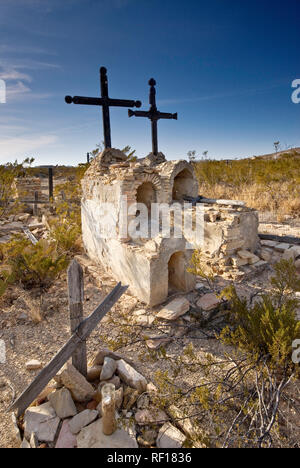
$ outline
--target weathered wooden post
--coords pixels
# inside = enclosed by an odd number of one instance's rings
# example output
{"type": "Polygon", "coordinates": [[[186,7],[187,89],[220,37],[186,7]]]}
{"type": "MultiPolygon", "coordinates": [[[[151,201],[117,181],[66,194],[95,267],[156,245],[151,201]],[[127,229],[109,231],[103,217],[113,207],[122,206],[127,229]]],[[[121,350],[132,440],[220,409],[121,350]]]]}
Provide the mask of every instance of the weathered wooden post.
{"type": "Polygon", "coordinates": [[[38,198],[39,194],[38,191],[35,191],[35,195],[34,193],[35,198],[35,202],[33,208],[33,214],[34,216],[38,216],[38,198]]]}
{"type": "MultiPolygon", "coordinates": [[[[70,316],[71,336],[75,333],[78,327],[83,320],[84,283],[83,270],[78,261],[73,260],[68,270],[68,282],[69,304],[70,316]]],[[[87,360],[86,341],[81,341],[72,355],[72,361],[73,365],[83,376],[87,377],[87,360]]]]}
{"type": "Polygon", "coordinates": [[[51,167],[49,167],[48,170],[49,187],[49,202],[53,197],[53,168],[51,167]]]}

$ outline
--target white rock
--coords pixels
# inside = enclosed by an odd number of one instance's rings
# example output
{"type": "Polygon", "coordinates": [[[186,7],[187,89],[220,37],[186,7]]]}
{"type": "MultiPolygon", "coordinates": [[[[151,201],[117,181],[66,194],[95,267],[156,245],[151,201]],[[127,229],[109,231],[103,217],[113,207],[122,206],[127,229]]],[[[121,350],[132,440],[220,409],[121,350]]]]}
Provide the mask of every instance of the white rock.
{"type": "Polygon", "coordinates": [[[27,409],[25,413],[24,424],[24,428],[25,438],[30,441],[31,434],[35,433],[38,439],[43,442],[53,442],[55,438],[60,422],[60,418],[56,416],[56,413],[52,406],[50,402],[49,402],[37,407],[31,407],[27,409]]]}
{"type": "Polygon", "coordinates": [[[240,250],[237,252],[238,256],[242,259],[245,259],[250,260],[251,258],[256,257],[253,253],[246,250],[240,250]]]}
{"type": "Polygon", "coordinates": [[[153,323],[155,319],[155,317],[146,315],[140,315],[142,316],[138,316],[135,321],[136,324],[142,326],[151,326],[153,323]]]}
{"type": "Polygon", "coordinates": [[[165,346],[172,341],[172,339],[168,337],[168,338],[155,339],[151,339],[146,341],[146,344],[149,349],[156,350],[163,346],[165,346]]]}
{"type": "Polygon", "coordinates": [[[295,257],[296,259],[299,255],[300,257],[300,245],[295,245],[289,249],[295,253],[295,257]]]}
{"type": "Polygon", "coordinates": [[[50,394],[48,398],[52,406],[55,410],[57,415],[60,419],[64,419],[75,416],[77,414],[77,410],[69,390],[63,387],[62,389],[50,394]]]}
{"type": "Polygon", "coordinates": [[[291,247],[291,245],[286,243],[278,243],[277,245],[276,243],[275,249],[276,251],[281,252],[285,252],[287,250],[291,247]]]}
{"type": "Polygon", "coordinates": [[[146,310],[144,309],[140,309],[138,310],[133,312],[134,317],[135,316],[139,316],[144,315],[146,314],[146,310]]]}
{"type": "Polygon", "coordinates": [[[190,304],[188,300],[184,297],[180,297],[175,299],[168,304],[157,314],[157,318],[159,318],[167,320],[175,320],[188,312],[190,308],[190,304]]]}
{"type": "Polygon", "coordinates": [[[92,386],[77,370],[71,363],[67,363],[60,372],[55,378],[56,381],[64,386],[69,389],[75,401],[80,402],[85,402],[91,400],[93,397],[95,392],[92,386]]]}
{"type": "Polygon", "coordinates": [[[31,360],[25,364],[26,369],[30,371],[35,370],[37,370],[41,368],[42,366],[41,362],[37,360],[31,360]]]}
{"type": "Polygon", "coordinates": [[[209,311],[214,309],[220,305],[221,301],[221,300],[217,298],[217,296],[213,293],[208,293],[201,297],[197,302],[197,306],[203,310],[205,311],[209,311]]]}
{"type": "Polygon", "coordinates": [[[70,422],[69,420],[69,426],[70,430],[73,434],[77,434],[85,427],[97,419],[98,415],[99,415],[98,411],[94,410],[88,410],[88,409],[84,411],[75,416],[70,422]]]}
{"type": "Polygon", "coordinates": [[[142,392],[146,390],[147,382],[147,381],[144,376],[143,376],[127,363],[123,360],[119,360],[118,362],[117,360],[117,367],[118,373],[123,381],[132,388],[134,388],[142,392]]]}
{"type": "Polygon", "coordinates": [[[186,440],[186,436],[179,431],[178,429],[168,422],[161,427],[157,440],[157,446],[158,448],[167,449],[174,449],[181,448],[186,440]]]}
{"type": "Polygon", "coordinates": [[[266,240],[261,240],[261,244],[264,246],[271,247],[275,247],[278,243],[276,241],[266,240]]]}
{"type": "Polygon", "coordinates": [[[117,368],[117,364],[115,360],[109,357],[105,357],[103,367],[100,376],[100,380],[108,380],[112,378],[117,368]]]}
{"type": "Polygon", "coordinates": [[[146,409],[142,409],[136,412],[135,417],[136,422],[140,425],[162,424],[168,421],[168,417],[165,412],[157,408],[148,408],[146,409]]]}
{"type": "Polygon", "coordinates": [[[77,446],[79,449],[94,448],[139,448],[135,438],[133,434],[126,430],[122,429],[117,429],[111,436],[107,436],[103,434],[102,423],[102,418],[89,426],[82,429],[77,438],[77,446]]]}
{"type": "Polygon", "coordinates": [[[287,260],[294,260],[296,256],[296,252],[291,249],[289,249],[285,251],[282,256],[282,259],[287,260]]]}

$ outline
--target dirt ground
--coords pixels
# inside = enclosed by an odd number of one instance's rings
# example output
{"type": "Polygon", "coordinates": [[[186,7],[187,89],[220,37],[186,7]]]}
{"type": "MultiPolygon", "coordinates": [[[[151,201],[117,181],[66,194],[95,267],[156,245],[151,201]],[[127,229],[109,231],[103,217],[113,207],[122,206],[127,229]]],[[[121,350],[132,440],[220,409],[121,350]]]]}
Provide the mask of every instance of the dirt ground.
{"type": "MultiPolygon", "coordinates": [[[[0,448],[11,448],[16,447],[11,425],[11,415],[5,412],[14,399],[22,392],[38,373],[38,371],[27,371],[24,364],[32,359],[37,359],[45,366],[65,343],[69,336],[69,320],[66,275],[59,279],[43,297],[41,309],[39,301],[32,292],[28,293],[18,288],[12,289],[8,295],[9,299],[0,304],[0,339],[4,340],[6,347],[7,359],[5,364],[0,364],[0,448]],[[36,320],[38,316],[37,309],[41,310],[42,320],[38,323],[34,323],[32,317],[36,320]]],[[[88,341],[88,353],[89,359],[105,344],[103,337],[108,336],[117,338],[122,324],[122,315],[132,314],[137,310],[146,308],[137,299],[129,295],[125,294],[111,312],[111,318],[105,318],[93,333],[88,341]]],[[[221,356],[223,351],[218,342],[209,335],[199,329],[192,324],[189,332],[183,337],[173,335],[171,341],[167,346],[168,357],[177,356],[182,352],[182,348],[192,342],[197,353],[210,352],[217,356],[221,356]]],[[[168,363],[163,361],[149,362],[149,360],[137,359],[147,349],[142,337],[143,331],[140,327],[141,332],[140,339],[118,351],[135,362],[135,366],[150,382],[158,369],[164,370],[168,369],[168,363]]],[[[115,284],[107,275],[97,279],[96,286],[94,277],[85,274],[85,296],[84,313],[87,317],[99,304],[115,284]]],[[[270,273],[266,272],[253,280],[238,284],[237,289],[239,293],[248,297],[254,292],[260,291],[264,286],[270,273]]],[[[169,330],[154,326],[147,329],[147,334],[165,333],[169,330]]],[[[196,291],[187,295],[193,304],[202,294],[196,291]]],[[[219,290],[223,289],[227,284],[226,280],[218,279],[217,286],[219,290]]],[[[189,378],[189,384],[194,384],[198,381],[196,376],[189,378]]]]}

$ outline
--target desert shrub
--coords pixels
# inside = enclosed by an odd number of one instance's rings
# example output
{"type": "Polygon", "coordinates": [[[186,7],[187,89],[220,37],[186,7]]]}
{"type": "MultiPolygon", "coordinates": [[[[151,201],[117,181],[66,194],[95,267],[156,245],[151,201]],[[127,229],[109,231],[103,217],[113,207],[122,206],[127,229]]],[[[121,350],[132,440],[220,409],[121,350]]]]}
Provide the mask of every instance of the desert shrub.
{"type": "Polygon", "coordinates": [[[56,216],[49,221],[51,237],[57,244],[59,250],[63,253],[68,255],[76,253],[80,250],[81,230],[81,198],[82,194],[81,185],[81,181],[89,165],[87,164],[82,164],[77,167],[74,172],[72,177],[64,184],[57,185],[54,193],[55,197],[54,203],[56,216]]]}
{"type": "MultiPolygon", "coordinates": [[[[300,337],[300,325],[296,318],[296,310],[299,305],[294,293],[300,289],[300,282],[293,263],[284,259],[276,265],[274,275],[271,279],[269,291],[261,296],[254,296],[248,300],[239,297],[233,285],[224,290],[223,294],[229,302],[229,315],[221,333],[215,332],[215,337],[222,346],[222,357],[219,353],[221,346],[215,346],[218,350],[217,354],[201,352],[191,343],[176,354],[170,353],[162,346],[159,351],[150,351],[148,357],[151,361],[160,363],[160,370],[155,373],[154,380],[157,390],[153,398],[156,405],[174,416],[175,424],[180,425],[183,420],[189,421],[190,434],[187,445],[215,447],[260,447],[287,447],[296,446],[299,439],[297,424],[292,418],[299,410],[297,398],[291,396],[291,388],[295,388],[299,374],[299,366],[292,361],[292,342],[300,337]]],[[[191,269],[205,279],[212,280],[202,271],[201,254],[194,256],[191,269]]],[[[194,322],[190,331],[194,335],[197,326],[194,322]]]]}
{"type": "Polygon", "coordinates": [[[16,177],[26,176],[30,169],[29,167],[32,163],[34,159],[26,159],[23,163],[19,164],[17,161],[14,163],[9,163],[4,165],[0,165],[0,219],[3,217],[15,212],[19,206],[17,201],[12,201],[15,191],[14,182],[16,177]]]}
{"type": "Polygon", "coordinates": [[[272,367],[283,370],[289,374],[295,370],[291,358],[293,341],[300,338],[300,325],[296,313],[299,301],[293,297],[293,291],[300,291],[300,280],[297,276],[293,261],[283,260],[275,265],[275,275],[271,278],[272,292],[263,295],[252,307],[248,305],[247,300],[239,297],[233,285],[224,290],[223,295],[231,302],[231,326],[226,327],[223,331],[220,338],[226,343],[236,346],[258,362],[262,359],[268,361],[272,367]]]}
{"type": "Polygon", "coordinates": [[[41,239],[36,245],[31,244],[30,241],[19,236],[15,236],[10,242],[1,246],[0,252],[2,263],[0,275],[3,293],[9,284],[18,283],[22,285],[25,289],[34,287],[45,288],[49,287],[59,274],[67,268],[68,262],[68,258],[64,255],[59,254],[56,244],[41,239]]]}

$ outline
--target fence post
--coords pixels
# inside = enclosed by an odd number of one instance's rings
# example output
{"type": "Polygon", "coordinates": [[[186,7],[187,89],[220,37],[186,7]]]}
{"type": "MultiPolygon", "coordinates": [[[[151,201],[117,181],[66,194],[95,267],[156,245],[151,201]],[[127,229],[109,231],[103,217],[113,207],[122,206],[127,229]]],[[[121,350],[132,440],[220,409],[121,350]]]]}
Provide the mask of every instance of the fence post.
{"type": "MultiPolygon", "coordinates": [[[[68,282],[69,302],[70,320],[71,334],[72,336],[83,320],[84,283],[83,270],[79,263],[75,260],[73,260],[68,270],[68,282]]],[[[82,341],[78,346],[72,356],[72,361],[73,365],[83,376],[87,377],[87,360],[86,341],[82,341]]]]}
{"type": "Polygon", "coordinates": [[[33,209],[33,215],[36,216],[38,215],[38,198],[39,194],[38,191],[35,191],[34,197],[35,195],[35,201],[33,209]]]}
{"type": "Polygon", "coordinates": [[[49,167],[48,171],[49,187],[49,199],[50,201],[53,197],[53,168],[51,167],[49,167]]]}

